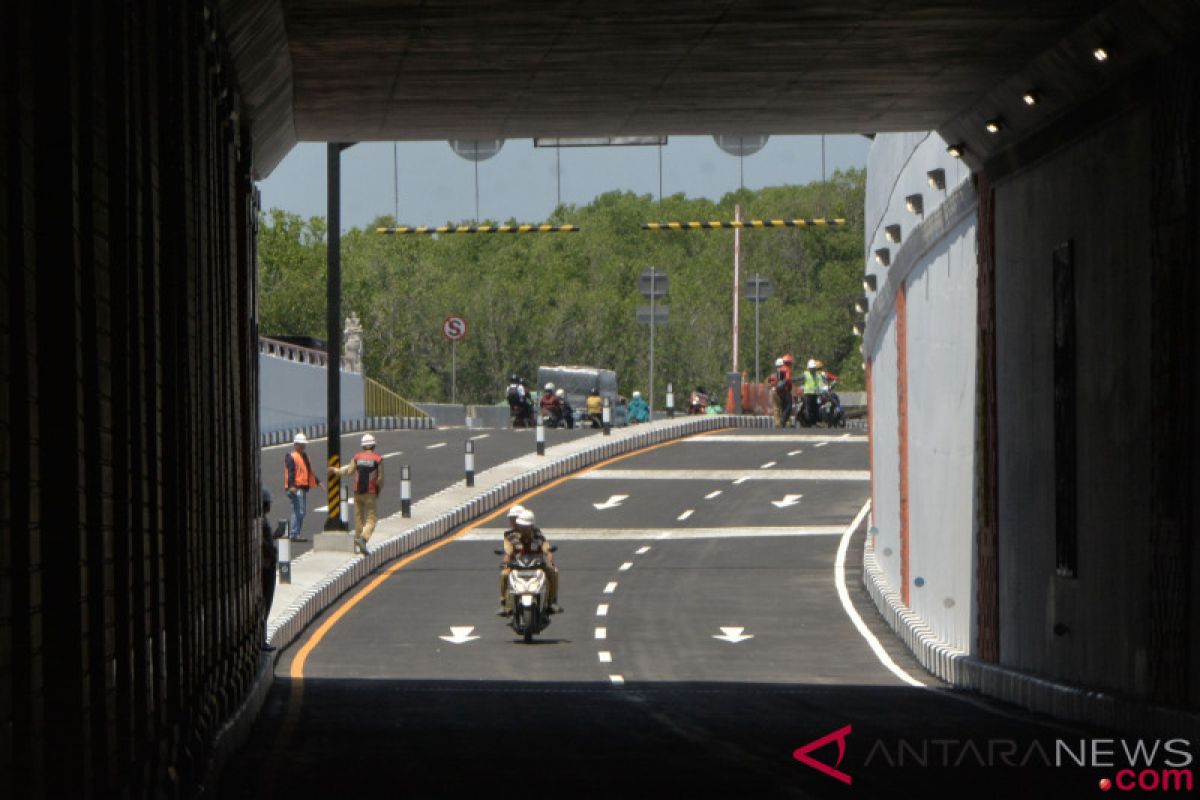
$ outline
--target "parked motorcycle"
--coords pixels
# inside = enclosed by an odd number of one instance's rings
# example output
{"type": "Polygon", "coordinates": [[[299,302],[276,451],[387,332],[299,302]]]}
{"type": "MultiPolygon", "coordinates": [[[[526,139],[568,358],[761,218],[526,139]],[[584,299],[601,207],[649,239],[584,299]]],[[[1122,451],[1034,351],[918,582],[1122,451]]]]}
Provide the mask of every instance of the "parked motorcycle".
{"type": "Polygon", "coordinates": [[[807,428],[815,426],[819,418],[818,398],[814,395],[802,392],[799,397],[796,405],[795,420],[798,426],[807,428]]]}
{"type": "Polygon", "coordinates": [[[819,418],[828,428],[845,427],[846,423],[844,411],[841,406],[840,399],[834,390],[837,384],[836,379],[822,390],[819,402],[819,418]]]}
{"type": "MultiPolygon", "coordinates": [[[[509,565],[508,589],[513,608],[509,623],[515,632],[527,643],[532,642],[533,636],[543,631],[551,622],[548,593],[549,587],[544,556],[539,553],[525,555],[514,554],[509,565]]],[[[504,550],[495,550],[496,555],[504,555],[504,550]]],[[[557,547],[552,547],[551,552],[557,551],[557,547]]]]}

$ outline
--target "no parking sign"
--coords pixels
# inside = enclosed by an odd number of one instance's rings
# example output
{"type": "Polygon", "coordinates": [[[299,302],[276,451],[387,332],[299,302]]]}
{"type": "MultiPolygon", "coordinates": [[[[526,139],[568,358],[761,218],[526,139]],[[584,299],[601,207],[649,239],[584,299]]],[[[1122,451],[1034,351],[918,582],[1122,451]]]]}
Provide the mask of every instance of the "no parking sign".
{"type": "Polygon", "coordinates": [[[456,316],[447,316],[443,322],[443,333],[446,338],[454,342],[464,339],[467,331],[467,323],[462,317],[456,316]]]}

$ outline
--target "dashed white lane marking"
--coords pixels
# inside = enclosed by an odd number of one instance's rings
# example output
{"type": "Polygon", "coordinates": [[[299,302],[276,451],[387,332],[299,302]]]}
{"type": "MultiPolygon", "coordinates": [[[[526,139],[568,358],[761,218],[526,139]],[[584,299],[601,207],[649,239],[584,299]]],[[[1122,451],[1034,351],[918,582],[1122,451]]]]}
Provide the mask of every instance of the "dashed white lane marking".
{"type": "Polygon", "coordinates": [[[718,496],[722,494],[722,490],[717,490],[712,492],[705,496],[705,499],[713,499],[718,496]]]}
{"type": "Polygon", "coordinates": [[[764,464],[759,468],[761,469],[768,469],[776,465],[777,462],[772,461],[764,464]]]}
{"type": "Polygon", "coordinates": [[[487,438],[491,435],[489,434],[482,434],[475,436],[469,438],[472,440],[479,440],[487,438]]]}
{"type": "Polygon", "coordinates": [[[843,439],[864,443],[868,440],[866,435],[854,435],[848,433],[840,436],[825,434],[759,435],[703,435],[686,439],[686,444],[698,443],[702,444],[713,443],[766,443],[797,442],[808,443],[826,441],[839,441],[843,439]]]}
{"type": "Polygon", "coordinates": [[[844,440],[850,438],[851,434],[847,433],[838,438],[842,440],[844,440]]]}
{"type": "Polygon", "coordinates": [[[435,449],[446,446],[447,442],[441,442],[429,445],[424,449],[435,449]]]}
{"type": "Polygon", "coordinates": [[[814,448],[820,448],[825,446],[830,443],[828,442],[824,441],[814,445],[814,448]]]}
{"type": "Polygon", "coordinates": [[[614,593],[617,588],[618,584],[617,582],[611,582],[606,585],[604,592],[606,594],[610,594],[614,593]]]}
{"type": "Polygon", "coordinates": [[[576,476],[572,480],[607,480],[640,481],[649,480],[724,481],[728,480],[738,484],[747,480],[777,480],[800,481],[814,480],[829,481],[856,481],[867,482],[870,478],[869,470],[774,469],[762,468],[750,472],[736,469],[700,469],[678,470],[634,469],[616,469],[606,468],[576,476]]]}
{"type": "Polygon", "coordinates": [[[837,593],[844,610],[860,634],[867,642],[872,651],[883,665],[901,680],[913,687],[926,687],[923,683],[917,680],[895,663],[883,648],[880,642],[867,627],[850,600],[845,579],[845,562],[851,537],[870,508],[870,501],[867,501],[843,533],[836,556],[834,574],[837,593]]]}
{"type": "Polygon", "coordinates": [[[612,656],[610,652],[606,651],[601,651],[598,653],[599,661],[602,663],[612,663],[612,656]]]}
{"type": "Polygon", "coordinates": [[[739,485],[743,483],[748,480],[749,480],[749,476],[743,476],[733,481],[733,485],[739,485]]]}
{"type": "Polygon", "coordinates": [[[645,554],[651,550],[651,546],[644,546],[637,550],[635,554],[640,555],[645,554]]]}
{"type": "Polygon", "coordinates": [[[598,627],[595,630],[595,639],[600,640],[605,640],[607,637],[607,632],[606,628],[598,627]]]}
{"type": "Polygon", "coordinates": [[[633,567],[633,562],[625,562],[620,566],[619,571],[627,571],[633,567]]]}
{"type": "Polygon", "coordinates": [[[382,457],[385,459],[394,457],[403,454],[403,451],[397,451],[392,453],[386,454],[382,457]]]}
{"type": "Polygon", "coordinates": [[[794,450],[796,451],[791,451],[786,455],[790,456],[788,457],[797,455],[802,454],[803,450],[794,450]]]}
{"type": "Polygon", "coordinates": [[[677,521],[684,521],[688,519],[695,511],[690,509],[684,512],[677,517],[677,521]]]}
{"type": "Polygon", "coordinates": [[[609,608],[608,604],[601,604],[597,606],[596,615],[598,616],[607,616],[609,608]]]}
{"type": "MultiPolygon", "coordinates": [[[[842,526],[819,526],[778,526],[731,528],[658,528],[646,529],[590,528],[556,529],[553,534],[553,541],[567,541],[676,540],[691,540],[706,539],[840,535],[845,531],[842,526]]],[[[455,542],[499,541],[504,533],[503,529],[477,529],[459,538],[455,542]]]]}
{"type": "Polygon", "coordinates": [[[611,682],[614,686],[623,686],[625,683],[625,679],[620,675],[610,675],[609,678],[611,682]]]}

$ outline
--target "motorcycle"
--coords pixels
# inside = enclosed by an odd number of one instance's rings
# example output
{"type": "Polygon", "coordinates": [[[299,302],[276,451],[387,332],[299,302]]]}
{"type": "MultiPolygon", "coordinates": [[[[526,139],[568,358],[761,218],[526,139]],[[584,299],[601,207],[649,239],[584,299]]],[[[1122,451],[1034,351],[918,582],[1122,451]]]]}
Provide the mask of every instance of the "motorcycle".
{"type": "Polygon", "coordinates": [[[819,419],[829,428],[846,426],[845,415],[838,396],[834,390],[837,384],[836,379],[822,390],[819,403],[819,419]]]}
{"type": "MultiPolygon", "coordinates": [[[[544,555],[538,553],[524,555],[514,554],[509,565],[508,589],[513,608],[509,624],[525,643],[532,643],[533,636],[545,630],[551,622],[548,592],[549,588],[544,555]]],[[[504,555],[504,550],[493,550],[498,555],[504,555]]],[[[557,551],[557,547],[552,547],[551,552],[557,551]]]]}
{"type": "Polygon", "coordinates": [[[691,392],[689,403],[688,412],[691,415],[697,414],[702,415],[706,413],[710,401],[707,395],[698,391],[691,392]]]}
{"type": "Polygon", "coordinates": [[[807,394],[802,391],[796,404],[795,417],[795,421],[798,426],[807,428],[815,426],[819,418],[819,411],[816,397],[811,394],[807,394]]]}

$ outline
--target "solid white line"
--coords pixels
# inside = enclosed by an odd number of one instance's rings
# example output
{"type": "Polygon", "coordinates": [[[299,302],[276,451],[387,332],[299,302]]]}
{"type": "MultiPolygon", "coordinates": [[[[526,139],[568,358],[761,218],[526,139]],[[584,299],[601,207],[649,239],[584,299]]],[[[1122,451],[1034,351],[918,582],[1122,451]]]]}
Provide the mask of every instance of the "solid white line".
{"type": "Polygon", "coordinates": [[[619,675],[609,675],[610,680],[614,686],[623,686],[625,682],[623,676],[619,675]]]}
{"type": "Polygon", "coordinates": [[[601,604],[597,606],[596,615],[598,616],[607,616],[609,607],[607,604],[601,604]]]}
{"type": "Polygon", "coordinates": [[[636,555],[641,555],[646,553],[651,550],[651,546],[645,546],[636,551],[636,555]]]}
{"type": "Polygon", "coordinates": [[[614,593],[618,585],[618,582],[611,582],[606,585],[604,592],[606,594],[610,594],[614,593]]]}
{"type": "Polygon", "coordinates": [[[606,628],[597,627],[595,630],[595,639],[599,640],[603,640],[607,638],[607,632],[606,628]]]}
{"type": "MultiPolygon", "coordinates": [[[[660,540],[685,540],[820,536],[827,535],[841,535],[844,529],[841,525],[819,526],[777,526],[734,528],[668,528],[635,529],[615,528],[577,528],[557,529],[548,535],[555,541],[622,541],[626,540],[643,541],[647,539],[660,540]]],[[[479,528],[454,541],[458,542],[499,541],[504,531],[498,528],[479,528]]]]}
{"type": "Polygon", "coordinates": [[[616,480],[629,481],[655,480],[720,481],[731,480],[737,484],[749,480],[777,480],[800,481],[813,480],[836,481],[870,481],[870,470],[828,469],[775,469],[761,468],[752,472],[734,469],[615,469],[607,468],[575,476],[572,480],[616,480]]]}
{"type": "Polygon", "coordinates": [[[807,443],[825,441],[839,441],[846,438],[856,441],[867,442],[867,436],[847,434],[841,436],[825,434],[798,434],[796,435],[702,435],[686,439],[684,443],[785,443],[800,442],[807,443]]]}
{"type": "Polygon", "coordinates": [[[607,651],[601,651],[598,653],[599,661],[602,663],[611,663],[612,659],[611,653],[607,651]]]}
{"type": "Polygon", "coordinates": [[[677,517],[677,521],[684,521],[690,517],[695,511],[690,509],[687,510],[677,517]]]}
{"type": "Polygon", "coordinates": [[[777,462],[772,461],[764,464],[759,468],[761,469],[768,469],[776,465],[777,462]]]}
{"type": "Polygon", "coordinates": [[[717,490],[712,492],[705,496],[705,499],[712,499],[722,494],[722,490],[717,490]]]}
{"type": "Polygon", "coordinates": [[[425,449],[435,449],[446,446],[447,443],[443,442],[427,445],[425,449]]]}
{"type": "Polygon", "coordinates": [[[624,562],[619,569],[619,571],[627,571],[633,567],[633,562],[624,562]]]}
{"type": "Polygon", "coordinates": [[[895,663],[884,649],[879,641],[867,627],[850,600],[845,580],[845,562],[851,536],[871,508],[869,499],[844,532],[838,548],[835,564],[834,574],[837,593],[844,610],[862,637],[866,640],[872,651],[883,665],[901,680],[912,686],[925,688],[925,684],[917,680],[895,663]]]}

